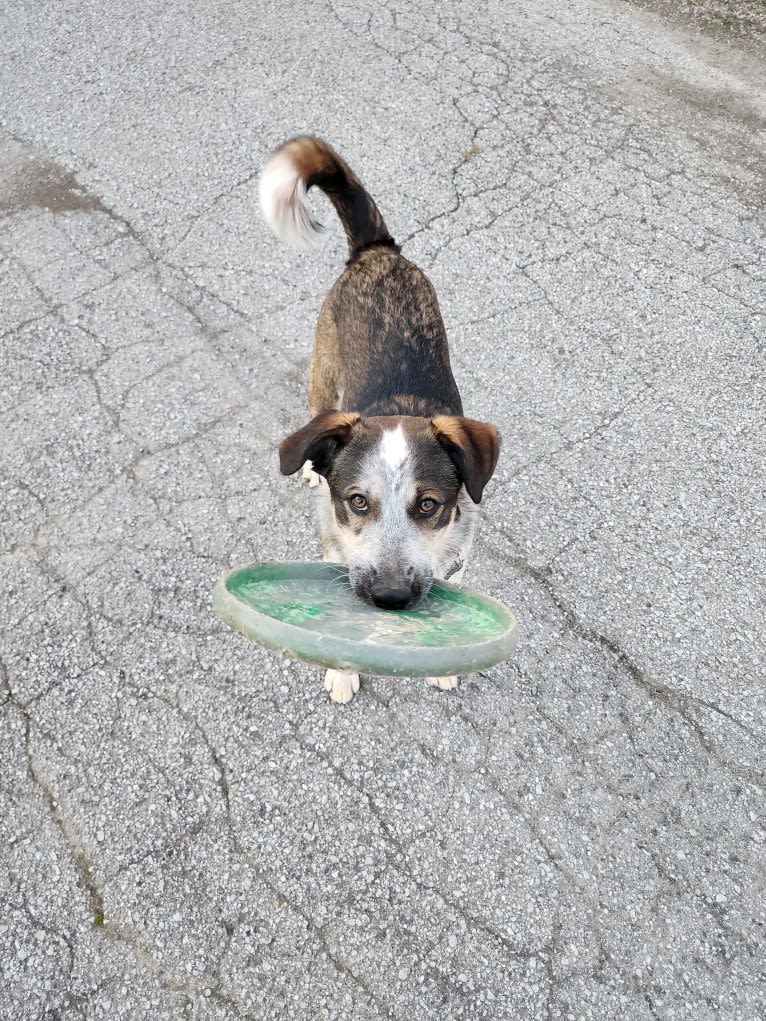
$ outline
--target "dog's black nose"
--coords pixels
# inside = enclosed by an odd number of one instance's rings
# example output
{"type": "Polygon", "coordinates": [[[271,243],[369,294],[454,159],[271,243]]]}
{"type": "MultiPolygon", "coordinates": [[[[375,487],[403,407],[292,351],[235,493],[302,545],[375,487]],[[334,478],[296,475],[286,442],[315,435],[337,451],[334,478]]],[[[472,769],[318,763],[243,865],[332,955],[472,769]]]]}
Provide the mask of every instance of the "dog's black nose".
{"type": "Polygon", "coordinates": [[[410,589],[400,588],[394,588],[383,584],[373,583],[371,590],[372,601],[377,607],[390,610],[400,610],[405,608],[411,600],[412,594],[410,589]]]}

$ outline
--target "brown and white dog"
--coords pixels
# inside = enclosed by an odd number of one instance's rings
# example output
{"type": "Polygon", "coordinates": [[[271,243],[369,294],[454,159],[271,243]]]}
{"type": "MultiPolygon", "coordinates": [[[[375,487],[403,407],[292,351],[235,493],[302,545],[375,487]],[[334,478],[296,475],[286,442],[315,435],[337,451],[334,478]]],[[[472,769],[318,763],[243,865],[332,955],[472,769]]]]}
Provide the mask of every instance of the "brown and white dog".
{"type": "MultiPolygon", "coordinates": [[[[319,531],[326,559],[348,565],[351,585],[361,599],[393,611],[416,604],[428,591],[433,579],[461,579],[476,527],[477,505],[497,463],[500,439],[494,426],[463,417],[461,400],[452,374],[446,336],[434,289],[423,273],[401,255],[375,204],[355,174],[330,146],[318,138],[302,136],[285,143],[274,153],[260,175],[260,200],[265,219],[280,238],[302,248],[314,245],[325,229],[310,217],[306,202],[307,190],[316,185],[335,207],[348,239],[350,259],[324,301],[315,330],[308,399],[312,420],[280,444],[280,468],[287,476],[310,466],[320,487],[319,531]]],[[[328,669],[324,683],[334,701],[348,702],[359,687],[358,674],[328,669]]],[[[454,688],[456,677],[427,679],[442,688],[454,688]]]]}

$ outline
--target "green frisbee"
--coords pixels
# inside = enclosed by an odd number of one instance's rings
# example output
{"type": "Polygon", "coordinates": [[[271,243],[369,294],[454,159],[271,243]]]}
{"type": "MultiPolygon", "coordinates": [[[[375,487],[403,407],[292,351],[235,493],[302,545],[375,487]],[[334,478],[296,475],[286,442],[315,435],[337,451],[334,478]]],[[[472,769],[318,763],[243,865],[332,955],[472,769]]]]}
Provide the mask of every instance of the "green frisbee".
{"type": "Polygon", "coordinates": [[[510,658],[519,638],[515,618],[501,603],[460,586],[435,581],[425,599],[413,610],[389,611],[366,604],[352,592],[345,567],[331,563],[289,562],[260,564],[236,570],[222,577],[213,590],[213,603],[219,618],[254,642],[294,658],[323,666],[371,675],[406,676],[444,676],[474,672],[510,658]]]}

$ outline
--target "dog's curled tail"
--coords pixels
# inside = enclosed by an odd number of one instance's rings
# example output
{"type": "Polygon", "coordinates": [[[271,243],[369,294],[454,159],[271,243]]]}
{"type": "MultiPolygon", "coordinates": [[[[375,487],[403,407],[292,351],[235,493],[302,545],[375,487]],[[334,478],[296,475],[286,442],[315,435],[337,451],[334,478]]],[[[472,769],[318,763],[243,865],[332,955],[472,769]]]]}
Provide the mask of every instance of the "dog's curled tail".
{"type": "Polygon", "coordinates": [[[364,249],[374,245],[396,246],[375,203],[351,169],[327,143],[313,136],[299,136],[285,143],[274,152],[262,171],[259,180],[259,196],[264,217],[277,236],[296,247],[314,247],[326,229],[310,216],[306,200],[307,192],[314,185],[326,194],[338,214],[348,239],[350,258],[354,258],[364,249]]]}

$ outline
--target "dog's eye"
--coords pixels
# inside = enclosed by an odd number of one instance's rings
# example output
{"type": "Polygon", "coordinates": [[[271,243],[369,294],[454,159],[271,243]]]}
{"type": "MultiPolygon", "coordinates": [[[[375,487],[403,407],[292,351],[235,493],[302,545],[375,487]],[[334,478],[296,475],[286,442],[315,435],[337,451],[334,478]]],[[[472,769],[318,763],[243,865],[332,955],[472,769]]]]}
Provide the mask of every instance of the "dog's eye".
{"type": "Polygon", "coordinates": [[[348,500],[349,504],[354,512],[358,514],[365,514],[368,509],[368,502],[367,498],[360,494],[353,494],[348,500]]]}
{"type": "Polygon", "coordinates": [[[424,498],[419,501],[418,510],[422,517],[430,517],[435,513],[439,505],[433,498],[424,498]]]}

